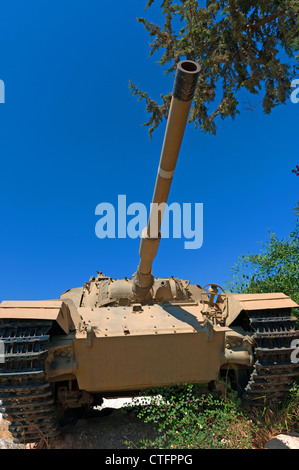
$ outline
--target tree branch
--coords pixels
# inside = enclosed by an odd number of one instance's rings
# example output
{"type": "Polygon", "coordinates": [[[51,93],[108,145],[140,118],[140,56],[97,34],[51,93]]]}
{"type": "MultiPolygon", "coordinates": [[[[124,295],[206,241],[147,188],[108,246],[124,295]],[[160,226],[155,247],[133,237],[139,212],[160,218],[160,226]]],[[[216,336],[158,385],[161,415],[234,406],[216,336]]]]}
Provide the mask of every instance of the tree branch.
{"type": "Polygon", "coordinates": [[[284,15],[288,10],[285,7],[284,9],[274,14],[267,17],[260,21],[256,22],[252,24],[248,24],[246,27],[249,29],[257,28],[275,20],[275,19],[284,15]]]}

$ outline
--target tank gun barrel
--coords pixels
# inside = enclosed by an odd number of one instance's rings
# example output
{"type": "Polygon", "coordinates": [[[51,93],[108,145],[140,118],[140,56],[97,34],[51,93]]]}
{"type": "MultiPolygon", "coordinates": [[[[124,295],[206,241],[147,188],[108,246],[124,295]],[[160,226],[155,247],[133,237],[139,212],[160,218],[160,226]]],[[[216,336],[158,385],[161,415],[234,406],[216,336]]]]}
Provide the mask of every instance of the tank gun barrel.
{"type": "Polygon", "coordinates": [[[136,298],[140,301],[145,298],[152,286],[154,279],[152,273],[152,263],[156,255],[161,237],[161,226],[163,214],[168,197],[182,141],[198,79],[200,67],[196,62],[188,60],[183,60],[178,64],[174,84],[171,102],[164,139],[156,180],[150,212],[147,226],[143,231],[139,250],[140,260],[138,268],[136,272],[133,276],[133,292],[136,298]]]}

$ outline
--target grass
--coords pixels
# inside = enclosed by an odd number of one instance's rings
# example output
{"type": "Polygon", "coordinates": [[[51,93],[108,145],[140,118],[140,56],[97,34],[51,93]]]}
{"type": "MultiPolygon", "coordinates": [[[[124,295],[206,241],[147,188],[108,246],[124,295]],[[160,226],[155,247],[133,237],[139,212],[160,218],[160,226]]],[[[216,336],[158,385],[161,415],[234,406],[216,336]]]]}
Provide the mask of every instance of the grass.
{"type": "Polygon", "coordinates": [[[151,423],[156,428],[158,437],[151,441],[142,439],[137,442],[126,441],[126,446],[131,449],[220,449],[240,449],[263,448],[266,442],[275,435],[299,430],[299,386],[295,383],[286,400],[277,408],[250,408],[243,405],[233,390],[224,381],[218,380],[214,393],[203,391],[199,385],[192,385],[150,389],[145,393],[154,395],[151,401],[141,406],[133,405],[126,408],[130,410],[134,410],[139,418],[146,423],[151,423]]]}

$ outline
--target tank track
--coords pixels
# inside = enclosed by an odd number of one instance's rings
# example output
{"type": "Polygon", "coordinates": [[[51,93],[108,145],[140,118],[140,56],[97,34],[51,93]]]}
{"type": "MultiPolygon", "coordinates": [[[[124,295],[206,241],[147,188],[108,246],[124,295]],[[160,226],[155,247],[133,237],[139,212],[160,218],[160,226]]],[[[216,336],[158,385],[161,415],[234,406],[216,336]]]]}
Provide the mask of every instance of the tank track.
{"type": "Polygon", "coordinates": [[[57,424],[55,403],[51,384],[46,379],[44,364],[47,356],[50,337],[49,332],[52,325],[52,321],[18,321],[6,320],[0,324],[0,341],[4,342],[5,361],[0,364],[0,400],[2,404],[0,410],[10,422],[9,429],[14,438],[22,443],[39,442],[41,439],[48,442],[59,437],[59,428],[57,424]]]}
{"type": "Polygon", "coordinates": [[[262,406],[268,404],[274,404],[282,401],[290,389],[295,379],[299,374],[299,363],[292,362],[291,355],[296,348],[292,345],[293,340],[299,337],[299,331],[295,330],[296,317],[291,316],[291,309],[278,309],[274,310],[255,311],[248,315],[251,327],[254,331],[255,351],[255,355],[256,359],[253,370],[248,383],[244,390],[243,399],[244,403],[253,406],[262,406]]]}

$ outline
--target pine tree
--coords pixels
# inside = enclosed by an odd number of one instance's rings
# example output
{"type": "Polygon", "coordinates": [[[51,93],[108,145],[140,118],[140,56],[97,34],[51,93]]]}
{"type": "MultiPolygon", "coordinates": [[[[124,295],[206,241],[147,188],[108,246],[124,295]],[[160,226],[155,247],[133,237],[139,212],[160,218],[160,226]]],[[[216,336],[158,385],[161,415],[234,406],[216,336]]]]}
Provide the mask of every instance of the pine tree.
{"type": "MultiPolygon", "coordinates": [[[[189,120],[205,132],[216,134],[216,118],[236,117],[240,112],[238,94],[241,89],[247,90],[250,94],[257,95],[265,113],[270,114],[275,106],[285,103],[291,92],[291,81],[298,72],[299,26],[299,0],[208,0],[204,1],[190,0],[164,0],[161,5],[164,22],[162,26],[150,22],[144,18],[138,18],[153,39],[150,55],[158,51],[162,52],[159,64],[166,67],[167,74],[174,72],[179,61],[183,59],[196,60],[201,66],[201,72],[189,120]]],[[[167,117],[172,93],[161,95],[163,103],[159,104],[146,93],[130,82],[131,91],[141,99],[146,100],[146,109],[151,116],[147,123],[150,135],[163,119],[167,117]]],[[[148,0],[147,8],[153,4],[155,0],[148,0]]]]}

